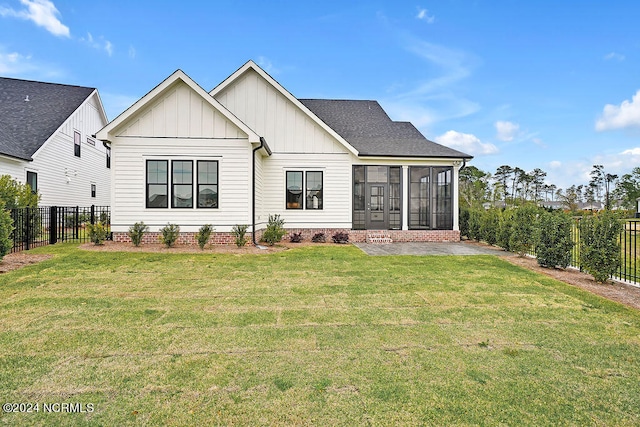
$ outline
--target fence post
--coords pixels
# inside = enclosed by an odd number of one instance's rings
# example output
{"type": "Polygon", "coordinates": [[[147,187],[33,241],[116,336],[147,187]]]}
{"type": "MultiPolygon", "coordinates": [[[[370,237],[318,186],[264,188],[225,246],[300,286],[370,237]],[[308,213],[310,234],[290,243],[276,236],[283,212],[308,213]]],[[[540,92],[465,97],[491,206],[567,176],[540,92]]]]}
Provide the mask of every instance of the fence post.
{"type": "Polygon", "coordinates": [[[24,224],[25,234],[25,244],[26,250],[30,250],[30,239],[31,241],[30,234],[30,210],[32,209],[27,207],[25,210],[26,214],[26,220],[24,224]]]}
{"type": "Polygon", "coordinates": [[[57,243],[57,207],[52,205],[49,209],[49,244],[53,245],[57,243]]]}
{"type": "Polygon", "coordinates": [[[95,224],[95,205],[91,205],[90,220],[90,222],[92,225],[95,224]]]}
{"type": "Polygon", "coordinates": [[[74,238],[77,239],[79,238],[79,229],[80,225],[79,216],[79,206],[76,206],[75,213],[75,219],[74,223],[75,225],[74,234],[74,238]]]}

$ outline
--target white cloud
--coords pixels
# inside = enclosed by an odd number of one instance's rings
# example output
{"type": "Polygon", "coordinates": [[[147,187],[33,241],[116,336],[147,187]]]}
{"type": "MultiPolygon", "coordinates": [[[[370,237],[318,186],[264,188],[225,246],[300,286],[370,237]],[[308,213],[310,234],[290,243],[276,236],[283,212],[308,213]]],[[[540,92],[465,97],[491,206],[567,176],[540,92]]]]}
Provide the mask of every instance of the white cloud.
{"type": "Polygon", "coordinates": [[[59,69],[57,65],[51,64],[40,63],[33,59],[31,55],[27,55],[16,52],[7,52],[1,44],[0,46],[0,75],[20,77],[21,78],[44,79],[51,79],[64,77],[65,73],[59,69]]]}
{"type": "Polygon", "coordinates": [[[603,59],[606,60],[614,60],[621,61],[625,60],[625,56],[621,54],[615,52],[611,52],[606,55],[605,55],[603,59]]]}
{"type": "Polygon", "coordinates": [[[636,147],[631,149],[626,150],[621,153],[623,155],[640,156],[640,147],[636,147]]]}
{"type": "Polygon", "coordinates": [[[274,75],[276,75],[281,71],[275,67],[272,62],[272,61],[267,58],[263,56],[259,56],[256,63],[268,73],[274,75]]]}
{"type": "Polygon", "coordinates": [[[113,52],[113,46],[111,42],[107,40],[104,44],[104,48],[108,55],[111,56],[112,56],[113,52]]]}
{"type": "Polygon", "coordinates": [[[561,161],[555,160],[550,162],[549,163],[549,167],[553,169],[558,169],[562,167],[563,165],[561,161]]]}
{"type": "Polygon", "coordinates": [[[416,15],[416,19],[423,20],[429,24],[431,24],[435,22],[435,16],[430,16],[427,9],[419,8],[418,10],[418,14],[416,15]]]}
{"type": "Polygon", "coordinates": [[[485,155],[494,154],[499,151],[495,145],[488,143],[484,143],[478,138],[475,135],[462,133],[453,130],[449,130],[444,134],[433,139],[438,143],[473,155],[485,155]]]}
{"type": "Polygon", "coordinates": [[[133,46],[129,46],[128,55],[130,59],[135,59],[137,53],[135,48],[133,46]]]}
{"type": "Polygon", "coordinates": [[[103,50],[109,55],[107,56],[112,56],[114,48],[112,43],[108,40],[106,40],[103,36],[99,36],[97,40],[95,40],[92,34],[88,32],[86,38],[82,36],[79,40],[85,43],[89,46],[95,49],[99,50],[103,50]]]}
{"type": "Polygon", "coordinates": [[[497,133],[497,138],[502,141],[508,142],[513,140],[519,131],[519,125],[515,123],[507,121],[496,121],[495,126],[497,133]]]}
{"type": "Polygon", "coordinates": [[[631,101],[625,100],[618,106],[610,104],[605,105],[601,117],[596,121],[595,128],[597,131],[601,131],[626,128],[631,127],[640,127],[640,90],[638,90],[631,101]]]}
{"type": "Polygon", "coordinates": [[[0,16],[5,16],[18,18],[32,21],[38,26],[43,28],[55,36],[70,37],[70,29],[62,23],[58,17],[60,13],[52,2],[48,0],[19,0],[27,9],[17,10],[5,7],[0,7],[0,16]]]}

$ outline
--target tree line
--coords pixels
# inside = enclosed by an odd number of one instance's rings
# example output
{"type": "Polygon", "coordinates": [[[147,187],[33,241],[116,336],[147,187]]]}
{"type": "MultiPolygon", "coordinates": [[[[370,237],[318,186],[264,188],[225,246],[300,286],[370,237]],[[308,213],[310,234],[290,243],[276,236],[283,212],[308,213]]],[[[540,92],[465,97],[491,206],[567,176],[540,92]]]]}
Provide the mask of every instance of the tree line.
{"type": "Polygon", "coordinates": [[[488,202],[493,203],[502,202],[504,206],[520,205],[529,202],[556,202],[556,206],[571,211],[577,211],[585,204],[599,204],[606,209],[617,208],[635,210],[637,198],[640,197],[640,167],[636,167],[629,173],[620,176],[607,172],[603,165],[594,165],[590,173],[590,182],[586,185],[574,185],[563,189],[546,181],[547,173],[541,169],[537,168],[529,172],[517,167],[503,165],[498,167],[493,174],[479,169],[474,166],[468,166],[460,171],[460,178],[459,189],[461,207],[474,208],[479,208],[488,202]]]}

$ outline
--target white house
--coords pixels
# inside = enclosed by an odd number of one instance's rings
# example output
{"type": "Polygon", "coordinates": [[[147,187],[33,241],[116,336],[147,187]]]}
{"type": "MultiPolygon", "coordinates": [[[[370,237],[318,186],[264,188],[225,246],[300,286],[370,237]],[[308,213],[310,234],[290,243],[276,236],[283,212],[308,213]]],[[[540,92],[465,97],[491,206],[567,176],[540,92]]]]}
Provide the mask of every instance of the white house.
{"type": "Polygon", "coordinates": [[[40,206],[85,206],[96,205],[105,206],[110,204],[110,193],[109,148],[93,136],[95,132],[104,127],[108,121],[97,90],[93,88],[6,78],[0,78],[0,175],[9,175],[20,182],[27,183],[41,195],[40,206]]]}
{"type": "Polygon", "coordinates": [[[127,230],[134,222],[144,221],[150,228],[149,240],[157,239],[158,230],[168,223],[179,224],[189,242],[202,224],[212,224],[216,231],[215,242],[228,243],[232,241],[230,231],[235,224],[249,224],[258,236],[266,225],[269,214],[279,214],[290,231],[302,231],[307,239],[317,232],[325,232],[329,238],[335,231],[348,231],[351,241],[363,241],[372,236],[399,241],[459,241],[458,218],[458,171],[471,156],[429,141],[410,123],[392,121],[376,101],[297,99],[256,64],[250,60],[210,92],[206,92],[179,69],[96,134],[97,138],[110,144],[112,152],[112,228],[114,240],[128,241],[127,230]]]}

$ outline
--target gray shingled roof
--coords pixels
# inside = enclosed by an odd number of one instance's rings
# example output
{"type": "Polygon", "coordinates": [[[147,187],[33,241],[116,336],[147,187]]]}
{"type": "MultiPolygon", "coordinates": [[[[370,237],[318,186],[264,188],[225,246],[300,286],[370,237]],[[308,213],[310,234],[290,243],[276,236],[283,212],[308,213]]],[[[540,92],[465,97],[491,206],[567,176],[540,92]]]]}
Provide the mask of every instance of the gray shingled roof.
{"type": "Polygon", "coordinates": [[[95,89],[91,88],[0,77],[0,154],[31,161],[33,155],[95,89]],[[24,100],[28,97],[29,101],[24,100]]]}
{"type": "Polygon", "coordinates": [[[305,106],[342,137],[358,151],[360,156],[422,157],[453,158],[460,158],[471,159],[472,156],[436,143],[427,139],[409,122],[400,122],[392,121],[377,101],[355,100],[341,100],[299,99],[305,106]]]}

